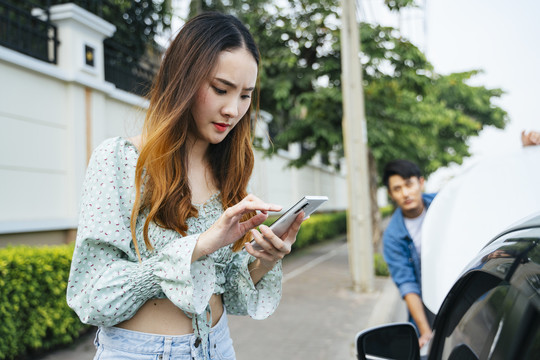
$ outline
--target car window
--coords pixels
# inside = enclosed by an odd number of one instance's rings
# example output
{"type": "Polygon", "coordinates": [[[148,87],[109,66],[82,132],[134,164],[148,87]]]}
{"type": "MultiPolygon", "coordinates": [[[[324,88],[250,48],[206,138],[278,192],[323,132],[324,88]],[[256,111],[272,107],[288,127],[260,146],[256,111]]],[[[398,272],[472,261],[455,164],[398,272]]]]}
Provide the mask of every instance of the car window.
{"type": "MultiPolygon", "coordinates": [[[[498,290],[495,300],[499,297],[504,297],[504,284],[502,278],[480,270],[472,270],[460,278],[448,295],[439,312],[435,321],[435,330],[433,342],[430,348],[430,359],[438,359],[443,358],[448,359],[456,347],[465,344],[474,356],[479,356],[483,345],[477,343],[476,337],[469,333],[476,330],[470,329],[462,319],[474,319],[480,310],[482,304],[492,304],[494,300],[490,300],[497,287],[502,285],[502,290],[498,290]],[[471,347],[470,341],[474,342],[471,347]]],[[[481,316],[487,316],[492,322],[496,312],[496,308],[492,309],[491,313],[487,312],[481,316]]],[[[485,340],[485,336],[481,337],[485,340]]]]}
{"type": "Polygon", "coordinates": [[[528,251],[521,254],[516,259],[518,264],[510,280],[511,288],[510,292],[504,304],[512,303],[512,308],[507,311],[505,306],[505,326],[501,334],[494,353],[498,358],[515,359],[538,359],[538,354],[540,354],[540,247],[533,241],[528,251]]]}
{"type": "Polygon", "coordinates": [[[491,345],[498,331],[502,313],[501,310],[503,306],[504,300],[508,292],[509,285],[503,283],[478,297],[459,319],[455,326],[449,326],[448,330],[448,334],[444,342],[442,354],[442,358],[456,358],[454,353],[458,350],[460,355],[464,355],[464,349],[467,349],[468,359],[478,359],[491,345]]]}
{"type": "Polygon", "coordinates": [[[478,360],[478,357],[470,347],[465,344],[460,344],[453,349],[448,359],[449,360],[478,360]]]}
{"type": "Polygon", "coordinates": [[[435,335],[438,339],[434,342],[430,358],[455,359],[482,359],[498,356],[509,359],[519,355],[519,359],[536,359],[539,349],[540,299],[540,266],[538,262],[540,255],[540,247],[536,246],[539,238],[530,236],[532,231],[522,231],[519,238],[512,234],[507,234],[505,241],[488,250],[479,263],[461,278],[449,295],[447,303],[443,304],[435,326],[435,335]]]}
{"type": "Polygon", "coordinates": [[[540,354],[540,317],[537,312],[536,315],[530,327],[524,342],[523,351],[523,356],[519,358],[525,360],[534,360],[538,359],[538,354],[540,354]]]}

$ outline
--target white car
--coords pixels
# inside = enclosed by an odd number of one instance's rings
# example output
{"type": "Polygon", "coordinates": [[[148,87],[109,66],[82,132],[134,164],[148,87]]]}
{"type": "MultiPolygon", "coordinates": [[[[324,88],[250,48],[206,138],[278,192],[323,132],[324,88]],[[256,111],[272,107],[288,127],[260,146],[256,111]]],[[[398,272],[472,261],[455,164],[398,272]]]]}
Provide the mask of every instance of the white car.
{"type": "Polygon", "coordinates": [[[384,359],[405,360],[428,359],[472,360],[485,359],[516,360],[537,360],[540,355],[540,213],[522,221],[506,230],[487,243],[467,266],[444,299],[436,317],[433,330],[433,337],[424,356],[420,355],[417,336],[415,328],[409,323],[390,324],[362,331],[356,337],[358,359],[380,360],[384,359]]]}

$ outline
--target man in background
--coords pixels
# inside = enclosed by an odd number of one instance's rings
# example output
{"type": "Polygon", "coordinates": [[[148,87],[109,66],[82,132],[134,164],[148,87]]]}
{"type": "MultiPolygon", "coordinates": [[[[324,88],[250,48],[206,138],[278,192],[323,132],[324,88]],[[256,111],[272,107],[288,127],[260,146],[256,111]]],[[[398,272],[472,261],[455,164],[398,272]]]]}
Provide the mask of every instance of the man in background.
{"type": "Polygon", "coordinates": [[[386,165],[383,174],[383,181],[390,197],[397,207],[383,235],[383,254],[393,280],[406,303],[409,314],[409,321],[415,325],[419,333],[419,343],[420,347],[424,346],[430,339],[432,335],[432,324],[434,316],[424,305],[422,301],[421,284],[421,264],[422,226],[426,211],[436,194],[424,194],[424,179],[418,166],[413,162],[406,160],[393,160],[386,165]]]}

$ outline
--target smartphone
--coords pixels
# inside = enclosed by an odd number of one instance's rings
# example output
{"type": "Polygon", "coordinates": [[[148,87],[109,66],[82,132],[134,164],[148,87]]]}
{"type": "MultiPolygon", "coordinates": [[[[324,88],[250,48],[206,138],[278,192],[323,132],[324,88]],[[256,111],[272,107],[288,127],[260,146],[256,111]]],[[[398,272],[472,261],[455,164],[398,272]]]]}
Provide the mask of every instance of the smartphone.
{"type": "MultiPolygon", "coordinates": [[[[328,196],[305,196],[292,206],[275,221],[270,225],[270,229],[280,238],[288,229],[292,224],[300,211],[304,210],[304,220],[308,217],[319,207],[328,200],[328,196]]],[[[262,250],[260,246],[253,239],[251,243],[256,250],[262,250]]]]}

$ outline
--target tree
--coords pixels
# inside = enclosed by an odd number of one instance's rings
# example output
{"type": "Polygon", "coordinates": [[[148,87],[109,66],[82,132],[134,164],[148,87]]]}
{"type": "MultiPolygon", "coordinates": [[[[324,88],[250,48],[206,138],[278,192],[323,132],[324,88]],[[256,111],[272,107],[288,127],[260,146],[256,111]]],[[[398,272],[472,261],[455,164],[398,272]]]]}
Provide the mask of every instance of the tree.
{"type": "MultiPolygon", "coordinates": [[[[105,20],[116,26],[116,31],[112,38],[112,40],[120,44],[125,48],[131,51],[136,60],[151,50],[160,49],[155,37],[170,29],[171,21],[171,7],[170,0],[136,0],[132,1],[124,0],[102,0],[98,1],[76,0],[36,0],[33,2],[44,7],[48,5],[55,5],[67,3],[73,3],[101,17],[105,20]]],[[[13,0],[7,0],[17,7],[30,11],[34,5],[30,2],[21,2],[13,0]]]]}
{"type": "Polygon", "coordinates": [[[157,50],[159,53],[161,50],[156,40],[157,37],[170,28],[171,22],[171,5],[170,0],[136,0],[132,1],[124,0],[109,0],[104,2],[101,10],[103,18],[116,26],[117,30],[111,39],[134,52],[136,59],[151,50],[157,50]]]}
{"type": "MultiPolygon", "coordinates": [[[[478,74],[479,70],[447,75],[438,75],[422,52],[393,28],[361,23],[361,55],[370,159],[374,162],[369,166],[380,174],[385,163],[396,158],[407,158],[418,163],[427,176],[440,167],[455,163],[460,164],[469,154],[467,140],[476,135],[487,125],[503,129],[507,121],[507,113],[494,104],[493,100],[501,96],[502,90],[468,85],[468,81],[478,74]]],[[[267,150],[270,155],[277,148],[285,148],[291,143],[301,143],[303,151],[300,157],[290,162],[291,166],[302,167],[318,153],[324,159],[330,159],[329,154],[337,154],[337,158],[343,157],[340,40],[340,9],[338,0],[288,0],[282,9],[272,1],[258,0],[254,1],[240,0],[225,3],[219,0],[199,0],[199,9],[224,11],[236,15],[249,27],[257,41],[262,54],[260,107],[273,115],[270,131],[275,148],[267,150]]],[[[414,0],[384,0],[393,12],[414,4],[414,0]]],[[[372,193],[376,191],[378,181],[372,180],[372,193]]],[[[374,232],[381,233],[375,224],[374,232]]],[[[340,162],[333,162],[337,168],[340,162]]]]}
{"type": "Polygon", "coordinates": [[[477,70],[443,76],[436,73],[421,51],[408,41],[400,37],[395,29],[363,24],[361,29],[365,88],[365,99],[369,146],[377,163],[379,175],[387,161],[397,158],[408,158],[419,164],[427,176],[440,167],[454,162],[459,164],[469,154],[466,140],[472,136],[477,136],[480,130],[486,126],[504,127],[507,120],[507,113],[493,104],[493,99],[501,96],[503,92],[499,89],[491,89],[481,86],[474,87],[467,84],[468,80],[479,73],[477,70]]]}
{"type": "MultiPolygon", "coordinates": [[[[369,145],[379,173],[386,162],[397,157],[406,157],[419,163],[427,176],[438,168],[454,162],[461,163],[469,154],[466,141],[486,126],[504,127],[507,120],[507,113],[492,103],[503,94],[502,90],[468,85],[468,81],[478,74],[478,70],[444,76],[436,73],[422,52],[393,28],[361,23],[362,62],[369,145]]],[[[261,75],[261,107],[275,117],[269,128],[276,148],[286,148],[289,143],[300,142],[304,146],[301,158],[291,161],[292,166],[303,166],[318,153],[327,158],[332,151],[342,157],[343,151],[341,127],[342,112],[341,107],[339,31],[340,8],[338,0],[289,0],[286,8],[281,8],[269,1],[249,1],[236,0],[227,4],[217,1],[202,1],[202,9],[232,12],[250,27],[257,40],[263,56],[261,75]]],[[[385,0],[390,9],[397,10],[414,4],[413,0],[385,0]]]]}
{"type": "Polygon", "coordinates": [[[298,137],[303,137],[303,153],[300,159],[293,160],[292,165],[301,167],[318,152],[326,156],[335,149],[342,156],[341,122],[342,112],[341,104],[339,42],[338,2],[334,0],[311,1],[301,0],[288,1],[288,6],[283,8],[271,1],[247,1],[237,0],[234,8],[226,6],[220,1],[202,1],[201,10],[218,10],[232,13],[240,18],[250,29],[256,39],[262,54],[260,107],[272,114],[273,120],[270,124],[270,133],[277,148],[285,148],[290,142],[297,142],[298,137]]]}

